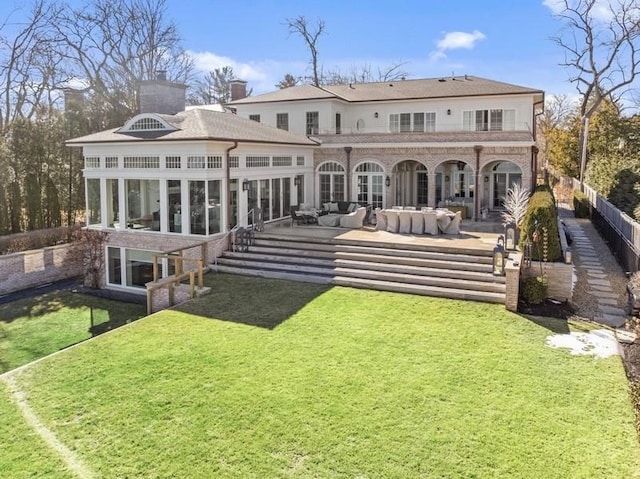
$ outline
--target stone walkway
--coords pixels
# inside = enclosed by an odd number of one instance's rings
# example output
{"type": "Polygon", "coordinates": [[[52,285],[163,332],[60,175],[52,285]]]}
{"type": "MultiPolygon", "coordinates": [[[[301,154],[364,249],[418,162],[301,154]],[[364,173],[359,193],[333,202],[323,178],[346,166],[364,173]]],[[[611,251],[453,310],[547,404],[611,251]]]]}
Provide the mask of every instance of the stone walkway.
{"type": "Polygon", "coordinates": [[[626,309],[627,298],[626,285],[628,280],[626,275],[589,219],[575,218],[571,209],[566,205],[559,205],[559,215],[567,227],[572,239],[571,247],[575,269],[574,290],[572,303],[580,316],[611,327],[617,328],[624,325],[628,317],[626,309]]]}

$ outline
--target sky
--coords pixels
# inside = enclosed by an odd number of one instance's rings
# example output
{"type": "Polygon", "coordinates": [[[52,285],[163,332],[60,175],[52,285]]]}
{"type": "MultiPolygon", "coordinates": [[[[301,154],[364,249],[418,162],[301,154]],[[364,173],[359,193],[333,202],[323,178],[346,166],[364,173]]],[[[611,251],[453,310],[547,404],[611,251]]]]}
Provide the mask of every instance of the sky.
{"type": "Polygon", "coordinates": [[[373,72],[401,62],[409,78],[427,78],[468,74],[545,90],[549,94],[576,95],[575,88],[568,80],[570,72],[558,65],[564,60],[563,51],[549,39],[560,32],[561,24],[552,14],[553,0],[402,0],[390,1],[368,0],[325,0],[313,2],[294,0],[168,0],[168,16],[174,19],[183,35],[185,48],[195,57],[198,68],[207,71],[230,64],[239,78],[246,80],[254,95],[272,90],[285,73],[301,76],[310,74],[308,49],[301,37],[289,33],[285,20],[303,15],[311,22],[324,20],[326,29],[318,41],[319,60],[325,70],[338,69],[346,72],[363,65],[370,65],[373,72]]]}
{"type": "MultiPolygon", "coordinates": [[[[553,15],[553,9],[558,0],[401,0],[390,1],[370,0],[324,0],[312,2],[299,0],[167,0],[167,18],[175,22],[183,39],[183,47],[194,56],[198,70],[205,72],[227,65],[232,66],[237,77],[247,81],[254,95],[274,90],[286,72],[298,77],[310,75],[309,52],[302,38],[288,31],[286,20],[304,16],[312,24],[319,20],[325,21],[325,32],[318,40],[319,62],[325,70],[341,70],[344,74],[367,65],[374,72],[399,63],[409,78],[429,78],[468,74],[544,90],[548,95],[561,94],[576,95],[575,87],[568,81],[570,71],[558,65],[563,61],[563,51],[550,40],[562,26],[553,15]]],[[[29,7],[30,1],[0,0],[0,18],[5,18],[12,9],[29,7]]],[[[70,0],[70,4],[79,4],[82,0],[70,0]]]]}

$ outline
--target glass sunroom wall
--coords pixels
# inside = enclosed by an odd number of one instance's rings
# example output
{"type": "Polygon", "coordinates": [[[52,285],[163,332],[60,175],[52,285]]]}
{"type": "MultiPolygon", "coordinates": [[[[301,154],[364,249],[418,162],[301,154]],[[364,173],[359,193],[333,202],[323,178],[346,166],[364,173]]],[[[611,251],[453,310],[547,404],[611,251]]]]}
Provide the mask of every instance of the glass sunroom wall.
{"type": "Polygon", "coordinates": [[[126,179],[127,203],[127,228],[151,230],[154,222],[154,213],[159,225],[160,203],[159,180],[126,179]]]}
{"type": "Polygon", "coordinates": [[[279,178],[272,179],[271,204],[271,219],[276,219],[281,217],[281,179],[279,178]]]}
{"type": "Polygon", "coordinates": [[[189,181],[189,201],[190,209],[189,213],[190,219],[190,234],[204,235],[206,232],[206,227],[205,223],[206,219],[205,212],[206,205],[205,204],[205,181],[189,181]]]}
{"type": "Polygon", "coordinates": [[[107,179],[106,182],[107,206],[107,226],[113,228],[118,226],[119,218],[119,188],[117,179],[107,179]]]}
{"type": "Polygon", "coordinates": [[[207,204],[208,214],[208,234],[214,234],[222,231],[221,204],[221,180],[210,180],[208,183],[208,200],[207,204]]]}
{"type": "Polygon", "coordinates": [[[181,184],[181,180],[167,180],[167,211],[168,219],[167,217],[168,231],[174,233],[182,233],[182,205],[181,184]]]}
{"type": "Polygon", "coordinates": [[[90,179],[92,178],[86,180],[86,197],[87,201],[86,222],[88,226],[93,225],[101,225],[102,218],[101,213],[101,202],[100,179],[90,179]]]}

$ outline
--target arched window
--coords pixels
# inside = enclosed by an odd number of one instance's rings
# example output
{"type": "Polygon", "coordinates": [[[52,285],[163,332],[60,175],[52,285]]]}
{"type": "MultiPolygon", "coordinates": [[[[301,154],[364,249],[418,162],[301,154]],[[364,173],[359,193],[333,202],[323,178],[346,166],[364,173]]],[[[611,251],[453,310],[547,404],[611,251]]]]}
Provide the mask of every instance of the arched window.
{"type": "Polygon", "coordinates": [[[493,168],[493,181],[492,185],[493,191],[493,206],[499,208],[503,206],[504,197],[505,197],[508,189],[512,187],[514,183],[521,183],[522,179],[522,173],[520,168],[516,164],[506,161],[496,164],[493,168]]]}
{"type": "Polygon", "coordinates": [[[336,162],[329,161],[322,164],[318,167],[318,184],[319,200],[320,204],[336,201],[344,201],[345,197],[345,170],[343,166],[336,162]]]}
{"type": "Polygon", "coordinates": [[[384,169],[376,163],[370,162],[365,162],[358,165],[355,169],[355,189],[357,196],[357,202],[371,204],[373,208],[384,208],[384,169]]]}
{"type": "Polygon", "coordinates": [[[177,128],[172,125],[156,114],[140,114],[129,120],[119,131],[121,133],[134,133],[146,131],[175,131],[177,128]]]}

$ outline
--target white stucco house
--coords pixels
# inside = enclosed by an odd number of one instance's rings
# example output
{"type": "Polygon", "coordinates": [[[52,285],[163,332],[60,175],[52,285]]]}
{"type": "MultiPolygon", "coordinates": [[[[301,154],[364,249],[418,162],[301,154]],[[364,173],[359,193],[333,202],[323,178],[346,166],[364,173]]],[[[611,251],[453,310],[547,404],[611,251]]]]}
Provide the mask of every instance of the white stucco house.
{"type": "Polygon", "coordinates": [[[313,199],[316,205],[331,200],[356,200],[371,203],[375,208],[394,205],[436,206],[444,202],[465,203],[468,218],[477,218],[481,208],[500,208],[501,200],[510,184],[519,180],[526,186],[533,185],[536,168],[535,116],[543,110],[544,93],[539,90],[466,75],[454,77],[316,87],[304,85],[237,100],[227,104],[240,116],[317,140],[321,143],[314,151],[313,199]]]}
{"type": "Polygon", "coordinates": [[[69,140],[67,144],[84,150],[88,227],[111,232],[105,248],[105,287],[141,291],[152,276],[152,255],[222,235],[236,225],[247,225],[250,208],[261,207],[265,221],[274,221],[289,215],[291,205],[305,203],[319,207],[327,201],[363,201],[375,207],[398,205],[431,206],[455,202],[464,208],[466,217],[478,221],[481,208],[498,209],[508,186],[516,181],[533,186],[536,167],[535,116],[543,110],[543,91],[470,76],[317,87],[304,85],[246,98],[246,82],[238,81],[232,85],[232,99],[224,112],[209,108],[185,108],[185,87],[160,79],[141,83],[140,113],[118,128],[69,140]]]}

